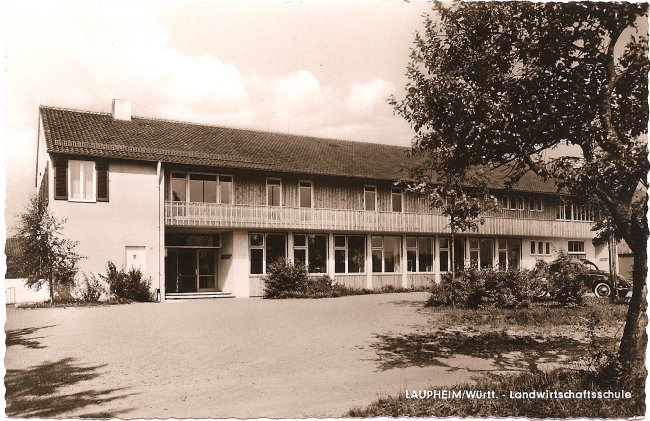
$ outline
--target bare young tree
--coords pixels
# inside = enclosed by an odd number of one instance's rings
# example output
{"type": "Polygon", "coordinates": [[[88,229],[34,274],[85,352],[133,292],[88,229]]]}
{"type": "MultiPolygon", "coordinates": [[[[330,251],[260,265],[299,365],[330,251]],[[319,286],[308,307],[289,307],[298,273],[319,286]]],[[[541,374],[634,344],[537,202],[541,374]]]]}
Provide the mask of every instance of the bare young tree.
{"type": "Polygon", "coordinates": [[[83,258],[75,251],[77,243],[63,237],[61,231],[65,220],[55,218],[50,211],[45,200],[34,196],[25,212],[20,215],[20,221],[17,235],[20,251],[16,258],[16,265],[19,273],[26,277],[26,285],[39,291],[43,285],[47,284],[49,288],[50,302],[54,302],[54,290],[56,285],[65,286],[74,284],[74,278],[78,271],[78,261],[83,258]]]}

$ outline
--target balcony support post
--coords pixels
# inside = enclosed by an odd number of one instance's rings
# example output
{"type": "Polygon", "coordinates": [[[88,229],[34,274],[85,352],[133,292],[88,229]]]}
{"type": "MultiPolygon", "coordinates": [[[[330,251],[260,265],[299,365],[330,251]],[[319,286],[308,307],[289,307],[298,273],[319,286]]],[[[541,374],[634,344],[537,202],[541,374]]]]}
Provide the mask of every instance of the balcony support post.
{"type": "Polygon", "coordinates": [[[373,288],[372,281],[372,238],[371,234],[367,234],[366,237],[367,241],[366,248],[366,259],[365,263],[366,277],[366,288],[370,290],[374,289],[373,288]]]}
{"type": "Polygon", "coordinates": [[[328,243],[327,266],[327,273],[330,278],[334,279],[335,275],[335,261],[334,240],[334,236],[333,232],[328,232],[328,243]]]}
{"type": "Polygon", "coordinates": [[[402,244],[402,248],[401,252],[402,256],[402,260],[401,264],[402,272],[401,276],[402,276],[401,282],[402,288],[408,288],[408,284],[407,251],[406,236],[407,235],[403,234],[401,244],[402,244]]]}

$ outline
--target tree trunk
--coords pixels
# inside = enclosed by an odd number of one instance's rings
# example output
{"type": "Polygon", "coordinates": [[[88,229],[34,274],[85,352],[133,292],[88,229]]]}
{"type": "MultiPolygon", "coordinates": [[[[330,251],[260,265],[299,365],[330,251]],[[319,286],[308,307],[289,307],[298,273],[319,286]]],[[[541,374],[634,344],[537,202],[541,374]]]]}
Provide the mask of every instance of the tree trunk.
{"type": "Polygon", "coordinates": [[[647,373],[645,366],[645,357],[647,342],[646,326],[648,321],[647,314],[647,304],[646,300],[647,290],[646,280],[647,270],[647,251],[645,241],[641,241],[630,245],[634,255],[633,272],[633,293],[630,301],[624,330],[619,349],[619,362],[621,363],[622,373],[624,378],[639,376],[644,380],[647,373]]]}
{"type": "Polygon", "coordinates": [[[53,304],[54,302],[54,298],[53,281],[51,277],[48,281],[49,290],[50,296],[50,304],[53,304]]]}
{"type": "Polygon", "coordinates": [[[452,229],[451,236],[451,249],[450,247],[451,253],[451,262],[452,280],[455,280],[456,269],[455,266],[455,233],[452,229]]]}

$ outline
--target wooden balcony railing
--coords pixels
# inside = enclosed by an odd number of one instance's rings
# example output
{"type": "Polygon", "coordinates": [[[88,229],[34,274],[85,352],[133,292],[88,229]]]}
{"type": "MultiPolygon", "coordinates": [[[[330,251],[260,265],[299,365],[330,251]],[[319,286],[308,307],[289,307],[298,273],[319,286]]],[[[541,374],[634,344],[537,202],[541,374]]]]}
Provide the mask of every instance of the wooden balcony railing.
{"type": "MultiPolygon", "coordinates": [[[[276,229],[299,230],[414,233],[449,233],[447,217],[437,214],[382,212],[336,209],[278,207],[166,201],[165,206],[165,226],[174,226],[259,229],[276,229]]],[[[591,224],[587,222],[555,220],[555,210],[539,212],[506,210],[491,212],[485,216],[485,223],[479,229],[477,234],[507,236],[535,236],[585,238],[591,238],[591,224]]]]}

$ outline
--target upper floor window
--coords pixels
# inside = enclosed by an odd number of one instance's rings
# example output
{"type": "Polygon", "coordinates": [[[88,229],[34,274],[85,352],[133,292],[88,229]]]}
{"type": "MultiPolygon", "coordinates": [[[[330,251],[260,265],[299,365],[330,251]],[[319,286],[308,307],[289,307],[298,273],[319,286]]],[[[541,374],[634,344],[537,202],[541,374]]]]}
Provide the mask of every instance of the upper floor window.
{"type": "Polygon", "coordinates": [[[392,211],[395,212],[402,212],[403,208],[403,194],[401,189],[397,188],[392,188],[391,191],[391,197],[392,211]]]}
{"type": "Polygon", "coordinates": [[[503,209],[518,210],[525,210],[525,201],[523,197],[503,196],[501,199],[502,207],[503,209]]]}
{"type": "Polygon", "coordinates": [[[274,178],[266,178],[267,192],[267,206],[282,206],[281,180],[274,178]]]}
{"type": "Polygon", "coordinates": [[[68,164],[69,171],[69,200],[88,201],[95,201],[96,196],[95,183],[95,161],[84,161],[70,160],[68,164]]]}
{"type": "Polygon", "coordinates": [[[299,181],[299,206],[302,208],[310,208],[313,206],[312,191],[313,187],[311,181],[299,181]]]}
{"type": "Polygon", "coordinates": [[[217,202],[217,175],[199,174],[189,174],[189,186],[190,202],[215,203],[217,202]]]}
{"type": "Polygon", "coordinates": [[[563,220],[571,220],[592,222],[594,219],[594,214],[593,210],[590,206],[586,205],[578,205],[570,203],[565,202],[561,202],[558,206],[556,214],[556,219],[563,220]]]}
{"type": "Polygon", "coordinates": [[[530,198],[529,201],[529,210],[532,211],[543,211],[543,202],[541,198],[530,198]]]}
{"type": "Polygon", "coordinates": [[[107,162],[102,160],[93,161],[85,160],[68,160],[63,158],[53,159],[53,175],[54,193],[53,198],[56,200],[66,200],[84,202],[95,202],[108,201],[109,187],[109,167],[107,162]]]}
{"type": "Polygon", "coordinates": [[[220,175],[219,178],[219,193],[220,203],[225,204],[233,204],[233,181],[232,176],[220,175]]]}
{"type": "Polygon", "coordinates": [[[171,174],[170,198],[172,201],[204,203],[219,203],[228,204],[232,203],[232,176],[226,175],[195,173],[173,172],[171,174]]]}
{"type": "Polygon", "coordinates": [[[364,209],[367,211],[374,211],[377,209],[377,205],[376,201],[377,199],[377,195],[376,186],[364,186],[364,209]]]}

